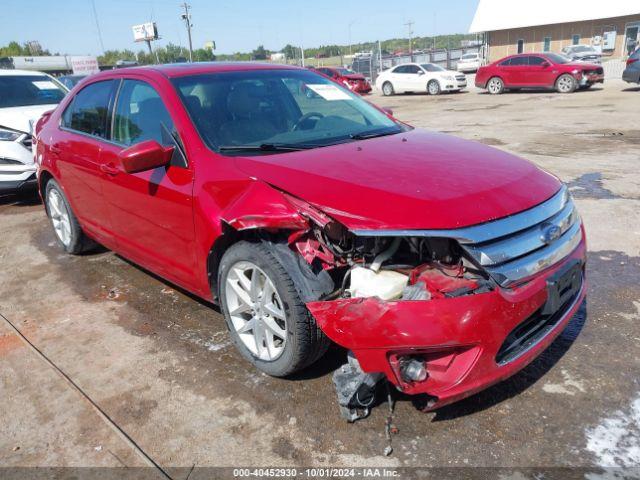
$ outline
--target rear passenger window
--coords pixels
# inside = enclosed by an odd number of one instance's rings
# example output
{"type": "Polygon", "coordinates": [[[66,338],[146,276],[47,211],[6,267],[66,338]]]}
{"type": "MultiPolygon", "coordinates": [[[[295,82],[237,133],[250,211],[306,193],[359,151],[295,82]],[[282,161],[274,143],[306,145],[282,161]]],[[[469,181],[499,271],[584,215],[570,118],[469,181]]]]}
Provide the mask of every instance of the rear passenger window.
{"type": "Polygon", "coordinates": [[[109,115],[109,105],[115,81],[109,80],[91,84],[81,90],[74,98],[63,114],[61,126],[80,132],[106,139],[108,135],[109,115]]]}
{"type": "Polygon", "coordinates": [[[529,57],[515,57],[511,59],[510,67],[511,66],[524,66],[528,65],[528,61],[527,58],[529,57]]]}
{"type": "Polygon", "coordinates": [[[511,60],[513,59],[508,59],[504,61],[499,64],[499,65],[504,67],[506,66],[510,66],[511,64],[511,60]]]}

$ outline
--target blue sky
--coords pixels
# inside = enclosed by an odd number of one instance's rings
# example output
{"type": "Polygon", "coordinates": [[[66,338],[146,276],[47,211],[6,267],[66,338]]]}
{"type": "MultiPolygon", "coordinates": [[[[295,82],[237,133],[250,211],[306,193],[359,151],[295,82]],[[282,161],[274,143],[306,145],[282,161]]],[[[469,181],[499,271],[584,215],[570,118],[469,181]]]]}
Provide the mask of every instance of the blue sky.
{"type": "MultiPolygon", "coordinates": [[[[249,51],[261,44],[274,51],[289,43],[312,47],[324,44],[347,44],[349,40],[349,25],[352,21],[351,36],[353,43],[406,36],[408,28],[402,25],[412,19],[415,23],[413,28],[415,36],[467,32],[479,0],[438,1],[434,0],[370,0],[366,1],[338,0],[306,1],[297,0],[243,1],[221,0],[191,0],[194,48],[203,46],[207,40],[216,40],[218,53],[232,53],[236,51],[249,51]]],[[[39,40],[43,46],[54,52],[73,54],[100,54],[101,50],[96,29],[91,0],[0,0],[3,7],[0,30],[0,46],[10,41],[39,40]]],[[[179,0],[94,0],[105,49],[139,48],[145,46],[133,44],[132,25],[152,20],[156,22],[162,39],[156,44],[163,45],[170,42],[187,46],[187,33],[180,18],[179,0]]]]}

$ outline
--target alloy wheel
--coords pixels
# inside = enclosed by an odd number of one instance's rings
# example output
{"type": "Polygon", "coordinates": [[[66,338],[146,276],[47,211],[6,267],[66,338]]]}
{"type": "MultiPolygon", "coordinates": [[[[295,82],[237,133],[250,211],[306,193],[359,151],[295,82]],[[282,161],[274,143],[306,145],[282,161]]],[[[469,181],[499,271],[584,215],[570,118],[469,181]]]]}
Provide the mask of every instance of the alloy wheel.
{"type": "Polygon", "coordinates": [[[439,85],[437,81],[431,81],[428,85],[428,93],[432,95],[436,95],[440,93],[440,89],[439,85]]]}
{"type": "Polygon", "coordinates": [[[225,299],[231,322],[238,336],[248,350],[256,357],[264,361],[274,361],[283,353],[287,337],[287,321],[283,303],[272,281],[266,273],[256,265],[247,261],[240,261],[233,265],[229,271],[226,280],[225,299]]]}
{"type": "Polygon", "coordinates": [[[490,80],[488,85],[488,89],[491,94],[497,94],[501,93],[503,87],[502,84],[501,80],[497,78],[494,78],[490,80]]]}
{"type": "Polygon", "coordinates": [[[71,239],[71,223],[69,214],[64,201],[60,193],[55,189],[50,189],[47,199],[47,203],[54,230],[58,238],[64,246],[69,246],[71,239]]]}
{"type": "Polygon", "coordinates": [[[567,93],[571,92],[574,88],[574,80],[570,77],[568,75],[564,75],[558,79],[558,83],[557,86],[558,90],[562,93],[567,93]]]}
{"type": "Polygon", "coordinates": [[[384,95],[388,96],[392,95],[393,91],[393,88],[391,84],[389,83],[385,83],[383,86],[383,91],[384,95]]]}

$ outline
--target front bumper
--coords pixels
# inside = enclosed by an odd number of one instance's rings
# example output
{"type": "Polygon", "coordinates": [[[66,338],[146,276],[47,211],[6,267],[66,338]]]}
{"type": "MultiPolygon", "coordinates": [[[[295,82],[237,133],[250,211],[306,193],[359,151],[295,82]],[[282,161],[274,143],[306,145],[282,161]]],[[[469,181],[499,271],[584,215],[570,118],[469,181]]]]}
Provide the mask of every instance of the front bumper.
{"type": "Polygon", "coordinates": [[[581,86],[592,85],[598,83],[604,83],[605,78],[603,74],[591,74],[589,75],[582,75],[578,80],[581,86]]]}
{"type": "Polygon", "coordinates": [[[7,192],[20,190],[30,188],[34,186],[36,182],[36,166],[33,160],[32,152],[22,143],[18,141],[2,141],[0,144],[0,192],[7,192]]]}
{"type": "Polygon", "coordinates": [[[548,304],[547,281],[571,262],[579,262],[584,267],[586,247],[584,236],[577,248],[562,261],[537,275],[524,284],[512,289],[498,287],[490,292],[454,298],[417,301],[385,302],[375,298],[359,298],[334,301],[314,302],[306,304],[319,326],[330,339],[353,352],[365,372],[381,372],[400,390],[408,394],[426,394],[432,397],[428,409],[435,409],[471,395],[511,376],[535,359],[561,332],[584,300],[586,287],[583,276],[581,286],[574,298],[559,311],[543,335],[507,361],[498,362],[497,356],[511,333],[548,304]],[[425,382],[405,383],[399,373],[398,356],[420,354],[426,362],[429,375],[425,382]]]}

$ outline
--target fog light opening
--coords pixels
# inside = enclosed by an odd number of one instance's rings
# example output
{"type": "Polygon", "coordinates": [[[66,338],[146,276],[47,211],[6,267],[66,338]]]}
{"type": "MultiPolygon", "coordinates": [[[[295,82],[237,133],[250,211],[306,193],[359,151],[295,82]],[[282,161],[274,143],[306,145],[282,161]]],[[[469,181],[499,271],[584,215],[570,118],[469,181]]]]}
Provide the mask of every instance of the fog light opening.
{"type": "Polygon", "coordinates": [[[413,358],[408,358],[406,357],[401,361],[400,372],[403,381],[410,383],[415,382],[421,382],[427,380],[428,374],[424,361],[413,358]]]}

